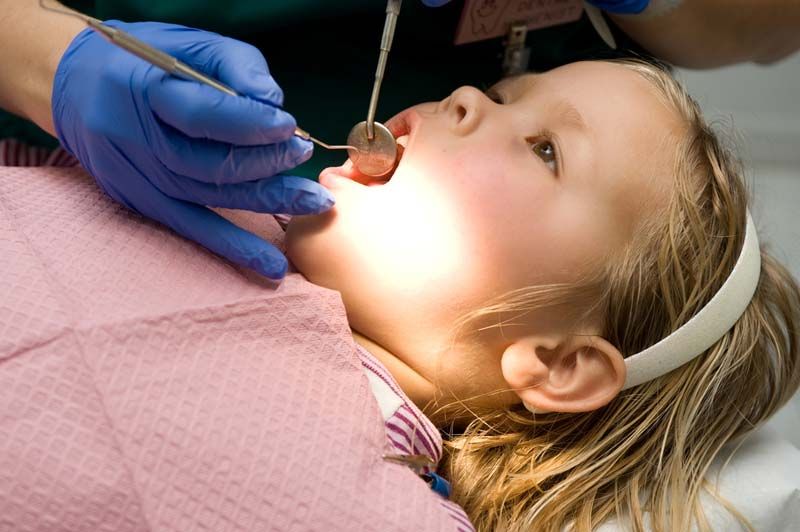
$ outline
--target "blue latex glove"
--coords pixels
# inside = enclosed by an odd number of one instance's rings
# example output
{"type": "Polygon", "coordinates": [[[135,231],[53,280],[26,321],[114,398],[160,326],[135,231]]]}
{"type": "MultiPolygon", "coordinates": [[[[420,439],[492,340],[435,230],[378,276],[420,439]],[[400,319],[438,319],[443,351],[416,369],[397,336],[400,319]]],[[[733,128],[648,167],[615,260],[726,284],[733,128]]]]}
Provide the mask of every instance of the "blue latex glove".
{"type": "Polygon", "coordinates": [[[446,4],[450,2],[450,0],[422,0],[422,2],[425,6],[430,7],[439,7],[446,4]]]}
{"type": "Polygon", "coordinates": [[[646,8],[649,3],[649,0],[587,0],[587,2],[606,12],[621,14],[636,14],[640,13],[646,8]]]}
{"type": "Polygon", "coordinates": [[[58,138],[66,149],[76,156],[107,194],[133,210],[162,223],[220,255],[276,280],[285,276],[287,259],[273,245],[225,220],[205,206],[233,208],[270,213],[306,214],[323,212],[333,205],[333,196],[323,187],[307,178],[279,175],[311,157],[312,144],[294,136],[295,118],[278,108],[283,104],[283,92],[269,74],[264,56],[250,45],[211,33],[174,25],[147,22],[130,24],[110,20],[108,24],[123,30],[215,78],[248,97],[233,97],[204,85],[174,77],[104,40],[101,36],[88,28],[75,38],[62,57],[55,76],[52,103],[53,117],[58,138]]]}

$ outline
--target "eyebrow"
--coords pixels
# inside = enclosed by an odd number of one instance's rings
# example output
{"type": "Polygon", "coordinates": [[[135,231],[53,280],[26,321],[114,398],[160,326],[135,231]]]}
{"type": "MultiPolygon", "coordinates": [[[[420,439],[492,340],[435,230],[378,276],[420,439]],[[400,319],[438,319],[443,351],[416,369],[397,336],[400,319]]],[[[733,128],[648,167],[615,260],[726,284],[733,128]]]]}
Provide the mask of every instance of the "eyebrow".
{"type": "MultiPolygon", "coordinates": [[[[555,107],[556,114],[568,125],[587,133],[589,128],[579,111],[570,103],[560,97],[555,107]]],[[[541,73],[526,73],[518,75],[512,76],[505,78],[495,85],[500,87],[506,83],[521,82],[531,84],[539,83],[541,77],[541,73]]]]}
{"type": "Polygon", "coordinates": [[[585,132],[589,129],[580,112],[571,104],[565,100],[560,100],[557,105],[556,111],[561,119],[570,126],[585,132]]]}
{"type": "MultiPolygon", "coordinates": [[[[574,105],[565,99],[559,97],[553,106],[552,111],[554,115],[561,119],[567,127],[577,131],[581,133],[585,136],[593,136],[593,132],[581,114],[574,105]]],[[[493,86],[492,89],[504,89],[506,84],[525,82],[529,84],[539,83],[541,78],[539,73],[526,73],[519,75],[505,78],[493,86]]],[[[563,165],[562,169],[566,174],[567,163],[566,161],[567,157],[563,153],[560,160],[563,165]]],[[[556,131],[551,132],[562,147],[563,145],[562,140],[556,131]]]]}

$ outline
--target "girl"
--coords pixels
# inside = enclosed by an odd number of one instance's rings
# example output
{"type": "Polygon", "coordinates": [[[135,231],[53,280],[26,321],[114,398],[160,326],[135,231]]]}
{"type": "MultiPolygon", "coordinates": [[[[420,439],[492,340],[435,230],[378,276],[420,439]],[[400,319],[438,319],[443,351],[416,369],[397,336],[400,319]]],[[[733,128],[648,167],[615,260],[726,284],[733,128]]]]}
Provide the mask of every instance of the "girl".
{"type": "Polygon", "coordinates": [[[724,443],[760,425],[794,394],[800,380],[796,333],[800,318],[800,291],[788,272],[764,251],[754,296],[736,321],[696,358],[672,371],[626,389],[626,359],[659,342],[702,310],[725,282],[742,252],[747,216],[747,198],[740,167],[707,126],[697,106],[665,71],[642,63],[573,63],[546,73],[505,79],[485,94],[465,86],[441,102],[415,106],[387,123],[406,148],[396,171],[388,183],[372,183],[349,165],[324,171],[319,180],[336,195],[336,207],[323,215],[293,218],[287,230],[287,255],[312,282],[341,291],[355,339],[388,368],[405,392],[440,428],[451,433],[442,472],[453,483],[455,501],[462,505],[479,530],[590,530],[611,517],[628,520],[633,530],[688,530],[692,525],[708,529],[700,503],[705,471],[724,443]]]}

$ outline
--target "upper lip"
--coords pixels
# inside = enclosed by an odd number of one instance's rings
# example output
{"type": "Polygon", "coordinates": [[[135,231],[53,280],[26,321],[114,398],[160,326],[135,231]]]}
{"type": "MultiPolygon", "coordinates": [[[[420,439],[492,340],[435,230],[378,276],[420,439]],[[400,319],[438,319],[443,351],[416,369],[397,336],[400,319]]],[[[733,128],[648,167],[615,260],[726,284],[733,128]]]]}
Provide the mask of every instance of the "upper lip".
{"type": "Polygon", "coordinates": [[[388,179],[393,178],[395,173],[407,151],[411,148],[416,133],[419,127],[421,118],[416,108],[412,107],[401,112],[389,119],[385,124],[394,137],[398,139],[402,137],[406,137],[403,146],[398,142],[398,160],[396,165],[388,179]]]}
{"type": "Polygon", "coordinates": [[[418,127],[420,119],[420,115],[415,108],[410,108],[397,114],[390,119],[385,124],[395,138],[398,138],[405,135],[409,135],[409,139],[407,145],[410,145],[412,139],[418,127]]]}

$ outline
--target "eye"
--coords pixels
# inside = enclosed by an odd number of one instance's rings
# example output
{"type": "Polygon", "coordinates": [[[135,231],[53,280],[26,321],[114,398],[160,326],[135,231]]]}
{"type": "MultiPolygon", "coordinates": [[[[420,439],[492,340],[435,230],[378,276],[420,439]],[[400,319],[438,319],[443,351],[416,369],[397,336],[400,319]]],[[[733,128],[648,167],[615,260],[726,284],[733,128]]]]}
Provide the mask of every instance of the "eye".
{"type": "Polygon", "coordinates": [[[502,94],[495,89],[491,88],[487,90],[486,89],[485,94],[489,99],[495,103],[500,104],[505,104],[502,94]]]}
{"type": "Polygon", "coordinates": [[[557,173],[557,162],[558,162],[555,145],[549,140],[545,138],[536,138],[532,139],[526,139],[527,143],[534,154],[538,157],[555,173],[557,173]]]}

